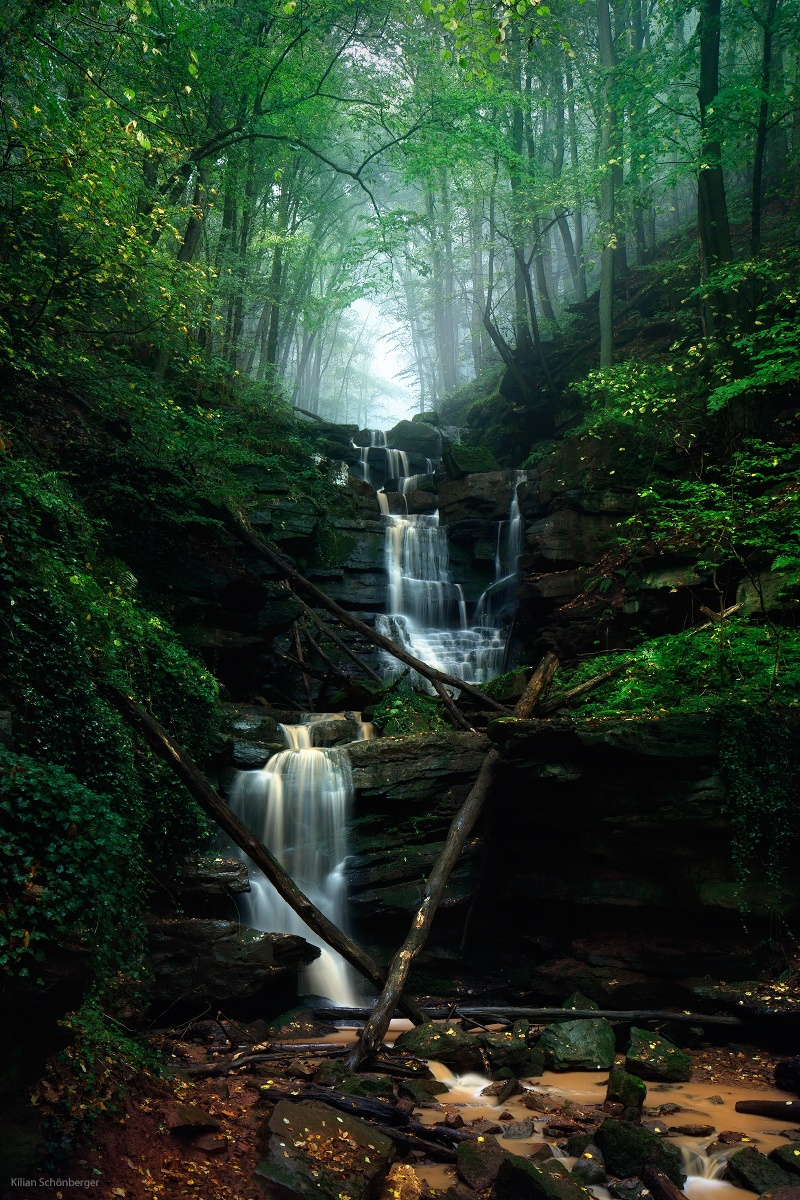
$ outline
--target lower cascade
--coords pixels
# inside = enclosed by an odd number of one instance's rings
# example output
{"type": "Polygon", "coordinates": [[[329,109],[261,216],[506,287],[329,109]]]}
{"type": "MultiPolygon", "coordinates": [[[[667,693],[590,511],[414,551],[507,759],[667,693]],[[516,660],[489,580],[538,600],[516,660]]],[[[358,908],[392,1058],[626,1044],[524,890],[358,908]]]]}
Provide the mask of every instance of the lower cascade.
{"type": "MultiPolygon", "coordinates": [[[[279,726],[289,748],[274,755],[261,770],[238,772],[229,800],[238,817],[262,839],[296,883],[335,925],[347,929],[346,894],[343,866],[348,853],[347,831],[353,798],[352,776],[348,756],[343,749],[314,746],[315,728],[325,722],[343,718],[343,714],[318,713],[304,715],[301,724],[279,726]]],[[[303,971],[302,990],[324,996],[341,1005],[357,1004],[356,975],[352,968],[313,933],[277,892],[260,870],[247,858],[251,890],[239,899],[242,921],[254,929],[298,934],[321,949],[321,957],[303,971]]],[[[362,738],[369,736],[369,727],[359,722],[362,738]]]]}

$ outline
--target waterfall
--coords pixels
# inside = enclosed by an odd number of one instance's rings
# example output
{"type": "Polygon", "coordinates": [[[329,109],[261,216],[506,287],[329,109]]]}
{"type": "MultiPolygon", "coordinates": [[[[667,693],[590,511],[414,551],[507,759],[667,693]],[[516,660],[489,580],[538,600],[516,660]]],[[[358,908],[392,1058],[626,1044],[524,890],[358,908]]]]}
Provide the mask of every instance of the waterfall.
{"type": "MultiPolygon", "coordinates": [[[[434,474],[435,464],[428,458],[425,474],[408,476],[408,456],[385,447],[385,433],[370,430],[370,446],[361,450],[363,475],[376,488],[385,528],[385,560],[389,583],[387,614],[376,618],[376,628],[426,663],[474,684],[485,682],[501,672],[505,645],[502,622],[508,610],[517,576],[517,564],[522,542],[522,523],[515,486],[523,474],[517,473],[508,519],[499,524],[494,581],[478,602],[474,621],[470,626],[463,590],[450,576],[447,530],[440,526],[438,514],[408,514],[406,497],[434,474]],[[402,496],[404,515],[392,515],[383,485],[389,480],[398,481],[398,494],[402,496]]],[[[404,668],[387,653],[382,664],[387,677],[397,676],[404,668]]],[[[414,675],[414,686],[429,688],[428,682],[414,675]]]]}
{"type": "MultiPolygon", "coordinates": [[[[263,840],[290,876],[324,914],[341,929],[346,929],[347,921],[344,863],[348,853],[347,828],[352,809],[353,789],[349,759],[346,750],[314,746],[315,726],[322,722],[341,718],[343,714],[306,714],[302,724],[279,726],[289,748],[274,755],[262,770],[237,772],[229,803],[241,820],[263,840]]],[[[302,972],[301,990],[325,996],[339,1004],[352,1005],[359,1001],[355,971],[304,924],[255,865],[247,859],[252,890],[239,898],[242,922],[255,929],[298,934],[321,949],[321,957],[302,972]]],[[[370,727],[360,724],[362,738],[370,735],[370,727]]]]}

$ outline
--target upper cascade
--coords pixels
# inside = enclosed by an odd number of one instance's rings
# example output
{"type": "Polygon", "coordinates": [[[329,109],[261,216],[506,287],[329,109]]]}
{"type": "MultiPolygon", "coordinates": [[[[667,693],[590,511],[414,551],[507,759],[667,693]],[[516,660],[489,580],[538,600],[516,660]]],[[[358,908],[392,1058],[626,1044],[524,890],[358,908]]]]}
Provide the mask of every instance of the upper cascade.
{"type": "MultiPolygon", "coordinates": [[[[479,599],[471,621],[462,586],[451,578],[447,530],[440,525],[438,510],[430,513],[409,513],[407,497],[426,483],[433,483],[436,462],[427,458],[424,473],[409,474],[409,454],[386,446],[385,432],[371,429],[368,444],[361,447],[362,477],[375,487],[386,528],[385,561],[389,581],[387,613],[376,618],[377,629],[427,664],[471,683],[482,684],[502,672],[506,639],[503,624],[512,604],[522,537],[522,524],[515,485],[513,489],[508,519],[498,523],[493,582],[479,599]],[[391,512],[387,484],[396,495],[402,512],[391,512]]],[[[386,677],[397,676],[404,667],[387,653],[383,663],[386,677]]],[[[423,678],[415,677],[417,686],[430,686],[423,678]]]]}

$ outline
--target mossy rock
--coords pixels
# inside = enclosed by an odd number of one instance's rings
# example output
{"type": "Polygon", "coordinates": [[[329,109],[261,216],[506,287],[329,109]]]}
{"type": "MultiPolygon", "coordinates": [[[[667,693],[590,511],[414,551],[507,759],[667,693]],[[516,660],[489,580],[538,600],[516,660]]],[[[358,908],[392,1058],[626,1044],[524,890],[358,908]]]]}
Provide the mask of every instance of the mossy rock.
{"type": "Polygon", "coordinates": [[[476,1039],[485,1050],[495,1077],[502,1073],[517,1077],[539,1075],[543,1073],[545,1056],[539,1048],[531,1048],[528,1044],[529,1021],[517,1021],[509,1034],[499,1033],[483,1033],[476,1035],[476,1039]]]}
{"type": "Polygon", "coordinates": [[[562,1008],[566,1010],[599,1010],[599,1005],[579,991],[574,991],[563,1003],[562,1008]]]}
{"type": "Polygon", "coordinates": [[[625,1107],[618,1119],[636,1124],[640,1124],[644,1102],[647,1094],[647,1087],[641,1078],[628,1072],[621,1067],[615,1066],[610,1071],[605,1101],[621,1104],[625,1107]]]}
{"type": "Polygon", "coordinates": [[[412,420],[413,423],[427,423],[435,426],[440,424],[440,416],[438,412],[434,411],[428,411],[413,415],[412,420]]]}
{"type": "Polygon", "coordinates": [[[608,1173],[623,1178],[635,1175],[646,1165],[651,1165],[664,1172],[678,1187],[682,1187],[685,1179],[681,1154],[679,1148],[664,1141],[659,1137],[640,1126],[614,1119],[606,1119],[596,1132],[595,1140],[603,1155],[608,1173]]]}
{"type": "Polygon", "coordinates": [[[736,1152],[727,1160],[725,1176],[741,1187],[760,1194],[781,1187],[796,1186],[797,1175],[785,1170],[777,1163],[772,1161],[753,1147],[746,1147],[736,1152]]]}
{"type": "Polygon", "coordinates": [[[465,1071],[480,1070],[483,1066],[479,1042],[456,1025],[448,1022],[428,1022],[405,1032],[396,1040],[395,1045],[397,1049],[403,1050],[421,1059],[439,1061],[455,1070],[465,1071]]]}
{"type": "Polygon", "coordinates": [[[408,453],[416,453],[426,458],[437,459],[441,452],[441,438],[434,426],[426,422],[418,422],[403,420],[396,425],[388,432],[386,440],[388,447],[395,448],[408,453]]]}
{"type": "Polygon", "coordinates": [[[349,1095],[371,1098],[394,1098],[394,1093],[391,1080],[385,1076],[362,1074],[350,1071],[343,1063],[329,1062],[321,1065],[314,1077],[314,1081],[319,1085],[333,1088],[349,1095]]]}
{"type": "Polygon", "coordinates": [[[431,1105],[436,1096],[446,1094],[449,1090],[446,1084],[436,1080],[402,1079],[399,1083],[399,1089],[402,1094],[413,1100],[415,1104],[420,1106],[431,1105]]]}
{"type": "Polygon", "coordinates": [[[631,1031],[631,1042],[626,1054],[626,1069],[631,1073],[644,1079],[669,1082],[682,1082],[690,1080],[691,1070],[691,1058],[671,1042],[648,1031],[634,1027],[631,1031]]]}
{"type": "Polygon", "coordinates": [[[581,1153],[573,1165],[571,1174],[584,1186],[603,1186],[607,1180],[607,1174],[603,1157],[599,1148],[594,1142],[590,1142],[581,1153]]]}
{"type": "Polygon", "coordinates": [[[492,1186],[498,1175],[504,1160],[511,1155],[497,1143],[494,1137],[487,1137],[481,1140],[460,1142],[456,1150],[456,1162],[458,1175],[468,1186],[479,1192],[492,1186]]]}
{"type": "Polygon", "coordinates": [[[615,1039],[613,1027],[606,1019],[582,1019],[560,1022],[547,1027],[540,1038],[539,1047],[544,1053],[547,1066],[554,1071],[593,1070],[609,1069],[613,1063],[615,1054],[615,1039]]]}
{"type": "Polygon", "coordinates": [[[768,1159],[782,1169],[796,1176],[800,1176],[800,1146],[796,1143],[790,1143],[792,1144],[780,1146],[769,1153],[768,1159]]]}
{"type": "Polygon", "coordinates": [[[553,1159],[540,1166],[521,1156],[510,1155],[501,1163],[491,1200],[588,1200],[589,1194],[564,1166],[562,1161],[553,1159]]]}
{"type": "Polygon", "coordinates": [[[491,472],[500,470],[500,466],[492,453],[483,447],[471,447],[460,444],[452,444],[445,447],[443,453],[443,463],[448,476],[452,480],[459,480],[470,474],[491,472]]]}

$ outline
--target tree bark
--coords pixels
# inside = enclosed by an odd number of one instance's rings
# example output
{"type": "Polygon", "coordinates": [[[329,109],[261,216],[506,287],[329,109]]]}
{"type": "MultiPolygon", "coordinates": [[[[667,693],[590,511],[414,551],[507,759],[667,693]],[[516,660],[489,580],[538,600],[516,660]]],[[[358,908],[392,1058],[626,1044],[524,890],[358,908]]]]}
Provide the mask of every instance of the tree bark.
{"type": "Polygon", "coordinates": [[[601,261],[599,311],[600,335],[600,368],[612,366],[614,357],[613,334],[614,315],[613,306],[616,238],[615,227],[615,173],[611,160],[615,143],[614,129],[615,125],[612,94],[612,76],[615,65],[615,60],[608,0],[597,0],[597,11],[600,60],[604,75],[602,98],[600,160],[601,179],[600,190],[599,235],[601,242],[601,261]]]}
{"type": "Polygon", "coordinates": [[[651,1165],[645,1165],[638,1173],[639,1177],[651,1194],[654,1200],[687,1200],[686,1194],[673,1183],[664,1172],[651,1165]]]}
{"type": "Polygon", "coordinates": [[[772,48],[773,28],[779,0],[767,0],[766,12],[764,16],[759,111],[758,116],[754,157],[751,205],[751,253],[754,257],[760,252],[762,233],[763,178],[764,161],[768,124],[772,65],[772,48]]]}
{"type": "MultiPolygon", "coordinates": [[[[479,1019],[483,1017],[502,1017],[509,1020],[524,1019],[542,1021],[602,1018],[624,1022],[641,1021],[665,1022],[672,1021],[697,1025],[702,1024],[741,1027],[745,1022],[736,1016],[702,1014],[661,1010],[587,1010],[544,1007],[540,1008],[511,1007],[499,1005],[495,1007],[457,1007],[458,1015],[479,1019]]],[[[318,1019],[328,1020],[337,1015],[351,1019],[367,1018],[373,1009],[361,1006],[337,1009],[315,1008],[314,1013],[318,1019]]],[[[439,1019],[446,1014],[443,1010],[427,1008],[423,1011],[428,1019],[439,1019]]],[[[757,1102],[762,1103],[777,1103],[781,1108],[785,1107],[784,1102],[757,1102]]]]}
{"type": "MultiPolygon", "coordinates": [[[[719,69],[721,22],[721,0],[701,0],[699,5],[700,79],[698,94],[701,130],[701,159],[698,177],[698,228],[701,251],[701,275],[704,282],[719,264],[733,259],[724,178],[721,160],[721,145],[709,120],[719,88],[719,69]]],[[[714,314],[708,301],[704,301],[702,311],[706,334],[714,331],[714,314]]]]}
{"type": "Polygon", "coordinates": [[[515,709],[514,716],[518,718],[525,719],[530,715],[540,696],[552,679],[559,664],[558,658],[554,654],[547,652],[534,671],[515,709]]]}
{"type": "MultiPolygon", "coordinates": [[[[122,689],[109,685],[104,689],[107,696],[127,722],[142,734],[153,752],[173,770],[199,805],[232,839],[267,877],[278,893],[306,924],[375,987],[383,987],[385,978],[379,966],[345,934],[323,915],[291,879],[273,854],[239,819],[193,763],[183,748],[173,741],[159,723],[142,709],[122,689]]],[[[423,1011],[412,1001],[404,997],[396,1002],[416,1024],[426,1020],[423,1011]]]]}
{"type": "Polygon", "coordinates": [[[740,1101],[735,1103],[735,1111],[742,1113],[784,1120],[797,1121],[800,1117],[800,1100],[784,1101],[759,1101],[740,1101]]]}
{"type": "Polygon", "coordinates": [[[373,1056],[380,1048],[414,959],[425,943],[450,874],[460,855],[488,794],[499,758],[497,751],[491,750],[485,759],[477,779],[465,801],[452,823],[442,852],[427,882],[424,898],[405,941],[392,959],[383,989],[348,1060],[349,1069],[357,1069],[365,1058],[373,1056]]]}
{"type": "Polygon", "coordinates": [[[306,592],[322,607],[335,615],[345,625],[359,633],[367,640],[383,649],[429,680],[453,687],[470,696],[479,703],[508,716],[507,709],[468,683],[444,672],[436,670],[407,652],[403,648],[351,615],[292,567],[260,539],[245,525],[243,518],[226,509],[215,510],[228,529],[244,544],[272,565],[281,576],[289,580],[293,587],[306,592]]]}

